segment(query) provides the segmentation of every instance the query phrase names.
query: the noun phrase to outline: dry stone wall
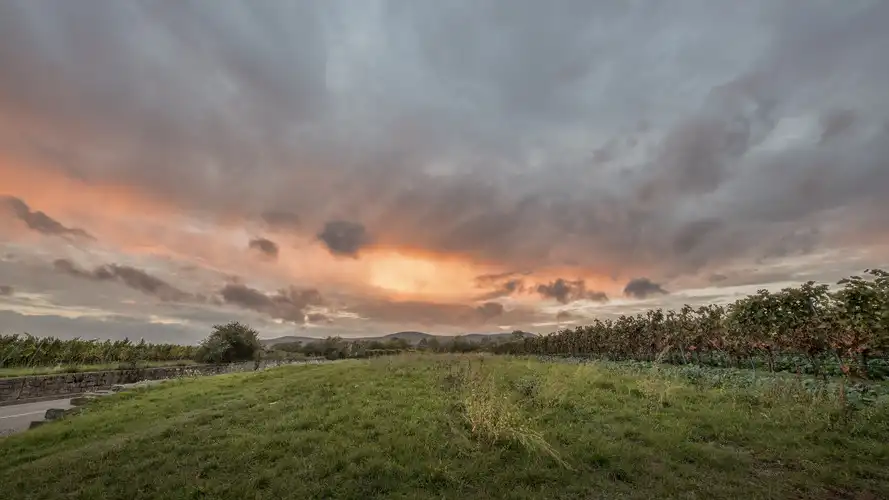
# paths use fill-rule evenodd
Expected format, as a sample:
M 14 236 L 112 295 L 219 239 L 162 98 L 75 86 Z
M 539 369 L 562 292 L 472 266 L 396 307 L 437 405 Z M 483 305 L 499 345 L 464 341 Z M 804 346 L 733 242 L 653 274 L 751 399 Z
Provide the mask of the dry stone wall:
M 246 371 L 251 371 L 258 368 L 254 362 L 219 365 L 198 365 L 144 368 L 123 370 L 32 376 L 0 379 L 0 404 L 52 396 L 65 396 L 110 389 L 113 385 L 134 383 L 145 380 L 159 380 L 186 377 L 204 376 Z M 268 361 L 260 363 L 258 370 L 286 364 L 299 364 L 308 362 L 294 362 Z M 321 361 L 313 360 L 307 363 L 316 363 Z

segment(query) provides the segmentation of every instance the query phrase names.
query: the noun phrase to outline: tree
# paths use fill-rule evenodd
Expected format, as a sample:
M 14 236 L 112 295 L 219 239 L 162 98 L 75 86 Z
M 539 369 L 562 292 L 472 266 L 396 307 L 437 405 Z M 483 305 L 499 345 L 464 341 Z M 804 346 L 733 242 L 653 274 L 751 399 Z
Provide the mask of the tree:
M 197 357 L 199 361 L 210 363 L 226 363 L 251 360 L 261 352 L 261 347 L 258 337 L 258 332 L 250 327 L 238 322 L 231 322 L 224 325 L 214 325 L 211 334 L 201 342 Z

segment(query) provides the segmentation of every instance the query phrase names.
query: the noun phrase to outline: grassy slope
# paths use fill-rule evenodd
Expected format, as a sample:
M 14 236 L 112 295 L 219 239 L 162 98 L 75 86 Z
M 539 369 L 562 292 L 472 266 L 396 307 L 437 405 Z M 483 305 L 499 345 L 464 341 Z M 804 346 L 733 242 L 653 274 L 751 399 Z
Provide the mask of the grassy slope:
M 73 373 L 125 369 L 131 369 L 133 365 L 125 363 L 109 363 L 105 364 L 77 365 L 40 366 L 34 367 L 6 367 L 0 368 L 0 378 L 6 378 L 39 375 Z M 153 361 L 139 362 L 135 365 L 137 368 L 171 366 L 185 366 L 197 363 L 195 361 L 187 360 L 175 360 L 171 361 Z
M 875 498 L 889 491 L 889 419 L 886 409 L 857 413 L 837 427 L 835 403 L 794 392 L 753 393 L 743 390 L 702 390 L 676 379 L 624 373 L 608 365 L 545 364 L 528 360 L 428 357 L 394 358 L 294 367 L 176 382 L 100 400 L 81 415 L 0 440 L 0 484 L 5 498 L 572 498 Z

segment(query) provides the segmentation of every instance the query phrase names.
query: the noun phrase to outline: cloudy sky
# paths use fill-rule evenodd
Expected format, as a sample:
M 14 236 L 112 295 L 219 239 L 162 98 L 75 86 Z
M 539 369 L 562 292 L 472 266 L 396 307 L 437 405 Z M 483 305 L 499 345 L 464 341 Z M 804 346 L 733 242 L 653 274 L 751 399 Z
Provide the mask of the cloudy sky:
M 0 4 L 0 331 L 48 335 L 195 342 L 215 323 L 237 320 L 255 325 L 264 335 L 357 336 L 412 329 L 441 333 L 525 330 L 546 332 L 594 318 L 686 303 L 725 302 L 760 288 L 776 288 L 811 279 L 828 282 L 869 267 L 889 266 L 889 1 L 553 0 L 184 1 L 10 0 Z

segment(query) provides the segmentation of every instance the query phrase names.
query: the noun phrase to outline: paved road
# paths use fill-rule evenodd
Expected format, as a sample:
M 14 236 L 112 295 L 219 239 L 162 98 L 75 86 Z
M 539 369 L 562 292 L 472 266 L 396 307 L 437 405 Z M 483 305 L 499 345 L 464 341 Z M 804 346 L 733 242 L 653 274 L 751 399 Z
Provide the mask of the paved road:
M 63 399 L 7 406 L 0 406 L 0 436 L 6 435 L 22 431 L 27 430 L 31 422 L 42 420 L 47 409 L 56 408 L 66 409 L 71 408 L 70 399 Z

